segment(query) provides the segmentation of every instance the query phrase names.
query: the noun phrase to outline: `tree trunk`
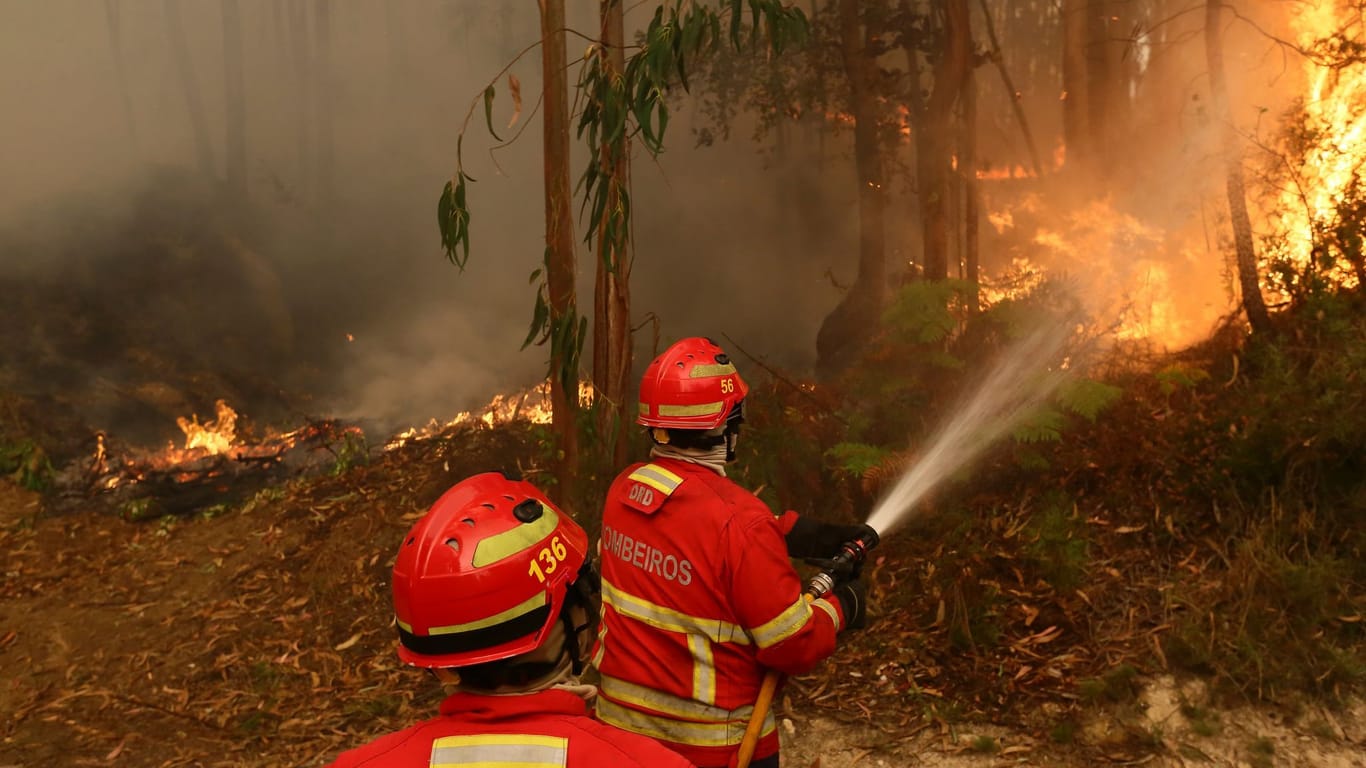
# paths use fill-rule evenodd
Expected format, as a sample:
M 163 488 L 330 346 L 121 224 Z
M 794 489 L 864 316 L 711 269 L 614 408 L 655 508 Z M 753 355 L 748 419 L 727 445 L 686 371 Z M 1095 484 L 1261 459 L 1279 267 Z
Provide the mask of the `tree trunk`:
M 315 165 L 317 199 L 324 209 L 331 202 L 333 191 L 334 167 L 334 133 L 332 119 L 333 103 L 331 57 L 331 3 L 327 0 L 315 0 L 314 34 L 315 38 L 315 78 L 314 91 L 316 140 L 315 147 L 316 156 Z
M 979 253 L 980 234 L 979 229 L 979 193 L 976 175 L 978 166 L 977 155 L 977 99 L 975 75 L 969 68 L 963 90 L 963 107 L 964 129 L 962 137 L 962 157 L 958 168 L 964 180 L 964 245 L 965 279 L 970 283 L 968 301 L 970 313 L 975 313 L 979 310 L 980 280 Z
M 624 438 L 625 428 L 629 422 L 628 393 L 632 354 L 630 327 L 629 281 L 631 269 L 630 236 L 624 228 L 626 217 L 622 215 L 622 207 L 630 198 L 624 195 L 629 188 L 629 138 L 623 135 L 618 144 L 605 143 L 599 160 L 608 189 L 608 200 L 596 234 L 598 247 L 594 303 L 594 323 L 593 376 L 600 434 L 605 437 L 615 466 L 625 465 L 627 458 L 627 442 Z M 614 78 L 624 71 L 624 28 L 622 0 L 600 0 L 601 38 L 604 69 Z M 610 218 L 616 226 L 608 227 Z
M 1226 171 L 1226 187 L 1236 250 L 1237 270 L 1243 307 L 1254 333 L 1263 334 L 1271 328 L 1268 313 L 1261 292 L 1253 237 L 1246 201 L 1244 178 L 1229 106 L 1223 61 L 1220 22 L 1222 0 L 1206 0 L 1205 41 L 1214 119 L 1219 123 Z
M 1102 176 L 1108 171 L 1113 110 L 1116 106 L 1114 74 L 1115 68 L 1110 56 L 1111 45 L 1109 39 L 1110 16 L 1108 6 L 1109 0 L 1089 0 L 1085 19 L 1086 29 L 1086 47 L 1085 51 L 1086 73 L 1088 143 L 1092 170 Z
M 310 139 L 312 135 L 313 101 L 312 78 L 309 65 L 310 57 L 307 8 L 301 2 L 288 4 L 290 51 L 296 90 L 294 95 L 296 156 L 298 165 L 297 183 L 303 197 L 309 196 L 312 185 L 311 160 L 309 150 Z
M 217 178 L 206 120 L 180 13 L 180 0 L 165 0 L 164 6 L 168 29 L 168 35 L 177 76 L 180 81 L 187 103 L 196 155 L 201 172 L 206 178 Z
M 846 366 L 879 325 L 886 292 L 886 267 L 884 215 L 885 203 L 883 158 L 878 139 L 879 116 L 876 99 L 877 66 L 869 52 L 857 0 L 839 0 L 840 51 L 846 76 L 850 84 L 854 129 L 855 155 L 858 188 L 859 238 L 858 272 L 854 285 L 823 323 L 817 334 L 818 371 L 824 376 L 834 373 Z
M 1011 101 L 1013 113 L 1019 126 L 1029 154 L 1032 167 L 1036 177 L 1042 177 L 1045 173 L 1030 127 L 1023 110 L 1021 95 L 1017 90 L 1006 66 L 1001 45 L 996 33 L 995 26 L 987 0 L 979 0 L 983 14 L 985 27 L 991 47 L 990 56 L 998 71 Z M 976 89 L 970 72 L 966 89 Z
M 118 0 L 105 0 L 106 19 L 115 73 L 120 93 L 130 148 L 134 157 L 140 156 L 137 139 L 136 124 L 128 84 L 123 53 Z
M 541 20 L 543 89 L 544 193 L 546 223 L 546 274 L 551 334 L 551 364 L 552 428 L 559 438 L 562 454 L 556 473 L 558 483 L 553 496 L 562 504 L 573 500 L 573 482 L 577 468 L 577 414 L 579 409 L 574 348 L 576 327 L 574 238 L 570 203 L 568 101 L 564 0 L 538 0 Z
M 248 176 L 246 145 L 246 116 L 243 65 L 241 18 L 237 0 L 222 0 L 221 6 L 223 29 L 223 54 L 225 78 L 225 114 L 226 118 L 225 141 L 225 172 L 229 195 L 236 201 L 243 201 L 247 198 Z
M 942 280 L 948 277 L 949 233 L 948 201 L 952 170 L 952 151 L 953 107 L 960 95 L 967 72 L 970 49 L 970 34 L 967 0 L 943 0 L 945 9 L 944 51 L 936 67 L 933 90 L 926 105 L 924 150 L 917 159 L 917 164 L 924 223 L 924 258 L 926 280 Z
M 1091 153 L 1088 117 L 1088 91 L 1086 83 L 1086 57 L 1088 0 L 1063 0 L 1062 7 L 1063 39 L 1062 71 L 1064 96 L 1062 105 L 1065 146 L 1068 160 L 1081 165 L 1088 161 Z

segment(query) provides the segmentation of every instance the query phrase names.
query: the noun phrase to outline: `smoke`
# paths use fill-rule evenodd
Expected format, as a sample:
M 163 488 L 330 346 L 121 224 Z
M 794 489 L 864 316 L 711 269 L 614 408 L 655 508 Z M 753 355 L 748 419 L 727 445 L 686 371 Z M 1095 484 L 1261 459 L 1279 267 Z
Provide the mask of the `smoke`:
M 506 75 L 497 81 L 494 124 L 503 140 L 526 131 L 506 148 L 487 135 L 479 108 L 464 145 L 466 171 L 471 174 L 472 258 L 461 273 L 438 250 L 436 194 L 455 168 L 456 137 L 470 104 L 506 64 L 540 37 L 535 6 L 497 2 L 329 2 L 326 56 L 319 44 L 319 3 L 239 1 L 245 97 L 246 204 L 226 203 L 228 117 L 223 3 L 177 3 L 187 60 L 178 62 L 166 4 L 151 1 L 5 3 L 0 31 L 0 168 L 0 289 L 10 315 L 14 357 L 0 364 L 0 385 L 28 396 L 70 401 L 88 429 L 126 430 L 156 422 L 140 436 L 176 438 L 172 415 L 208 410 L 219 396 L 258 422 L 292 422 L 304 416 L 339 415 L 392 431 L 469 408 L 500 392 L 529 385 L 545 370 L 546 349 L 520 350 L 533 299 L 527 280 L 543 253 L 539 119 L 532 94 L 513 127 Z M 636 164 L 636 316 L 657 316 L 663 343 L 693 333 L 730 334 L 783 364 L 809 365 L 815 328 L 833 290 L 818 275 L 845 256 L 827 245 L 789 254 L 772 233 L 793 216 L 775 194 L 779 181 L 749 146 L 692 150 L 684 113 L 665 158 Z M 508 70 L 527 85 L 540 82 L 540 53 L 533 49 Z M 201 108 L 210 167 L 205 175 L 185 78 Z M 592 256 L 581 253 L 580 311 L 591 309 Z M 650 355 L 653 335 L 649 326 L 640 335 L 640 354 Z M 570 25 L 595 30 L 587 6 Z
M 246 204 L 226 203 L 228 130 L 224 2 L 176 3 L 187 57 L 179 62 L 165 2 L 50 0 L 4 4 L 0 29 L 0 170 L 0 294 L 9 315 L 0 388 L 69 405 L 88 429 L 113 429 L 153 420 L 174 438 L 173 415 L 207 410 L 221 396 L 251 420 L 289 422 L 304 416 L 343 415 L 394 430 L 450 415 L 537 380 L 547 360 L 544 347 L 519 351 L 532 308 L 527 278 L 543 253 L 539 122 L 533 84 L 540 82 L 539 52 L 533 49 L 508 69 L 524 84 L 525 103 L 514 127 L 506 75 L 498 79 L 493 122 L 503 139 L 526 130 L 506 148 L 486 134 L 481 106 L 463 146 L 473 220 L 471 262 L 461 274 L 439 252 L 434 199 L 455 166 L 455 141 L 470 104 L 510 61 L 540 37 L 535 6 L 483 0 L 414 0 L 410 2 L 239 0 L 245 102 Z M 682 335 L 724 335 L 781 367 L 810 369 L 816 329 L 853 277 L 857 254 L 856 183 L 847 135 L 819 137 L 809 126 L 793 130 L 783 148 L 764 154 L 742 138 L 701 150 L 691 147 L 692 103 L 679 101 L 667 152 L 656 161 L 637 153 L 632 169 L 636 254 L 633 303 L 638 359 Z M 1114 285 L 1162 266 L 1179 315 L 1207 305 L 1222 313 L 1229 299 L 1215 226 L 1218 186 L 1210 123 L 1200 115 L 1202 50 L 1188 29 L 1173 27 L 1132 50 L 1152 67 L 1133 82 L 1137 119 L 1108 181 L 1039 188 L 1043 206 L 1032 215 L 1005 186 L 984 186 L 987 209 L 1015 215 L 1013 228 L 984 228 L 983 267 L 997 273 L 1020 256 L 1080 274 L 1115 273 L 1097 292 L 1096 306 L 1115 304 Z M 1238 27 L 1227 46 L 1242 123 L 1277 86 L 1265 43 Z M 1018 134 L 990 68 L 982 68 L 982 137 L 989 156 L 1007 166 L 1020 158 Z M 1016 72 L 1045 154 L 1059 137 L 1057 71 Z M 888 214 L 893 274 L 919 251 L 914 190 L 899 180 Z M 1160 235 L 1136 254 L 1134 242 L 1069 222 L 1103 186 L 1119 190 L 1096 215 L 1129 220 Z M 1037 59 L 1059 41 L 1006 37 L 1006 48 Z M 591 308 L 592 254 L 580 249 L 580 309 Z M 594 31 L 593 6 L 571 7 L 570 27 Z M 326 6 L 330 27 L 322 54 L 318 9 Z M 202 109 L 202 148 L 190 104 Z

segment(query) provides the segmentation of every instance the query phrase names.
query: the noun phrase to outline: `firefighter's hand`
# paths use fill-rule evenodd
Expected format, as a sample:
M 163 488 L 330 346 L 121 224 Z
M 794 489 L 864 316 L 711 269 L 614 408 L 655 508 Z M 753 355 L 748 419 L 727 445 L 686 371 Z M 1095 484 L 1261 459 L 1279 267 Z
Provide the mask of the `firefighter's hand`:
M 804 515 L 798 515 L 792 528 L 785 536 L 789 556 L 793 558 L 830 558 L 837 554 L 843 544 L 864 535 L 867 525 L 840 525 L 816 520 Z
M 855 578 L 836 584 L 827 596 L 838 602 L 844 618 L 842 629 L 863 629 L 866 625 L 866 615 L 867 599 L 865 586 L 860 579 Z

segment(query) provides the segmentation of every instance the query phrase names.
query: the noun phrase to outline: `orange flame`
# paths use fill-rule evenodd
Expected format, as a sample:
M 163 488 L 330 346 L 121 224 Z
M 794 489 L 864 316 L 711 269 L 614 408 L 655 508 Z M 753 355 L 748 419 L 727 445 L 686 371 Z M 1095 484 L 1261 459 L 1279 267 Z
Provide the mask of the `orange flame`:
M 505 394 L 497 394 L 482 408 L 458 413 L 455 417 L 445 422 L 432 419 L 426 426 L 410 428 L 396 435 L 386 443 L 385 450 L 392 450 L 413 441 L 431 438 L 457 426 L 476 424 L 488 428 L 517 421 L 524 421 L 534 424 L 550 424 L 553 417 L 549 380 L 534 387 Z M 579 406 L 587 408 L 592 405 L 595 395 L 591 382 L 581 381 L 578 387 Z
M 188 419 L 181 417 L 177 417 L 177 424 L 185 436 L 184 450 L 202 449 L 212 455 L 226 454 L 231 449 L 236 439 L 235 433 L 238 414 L 222 398 L 215 402 L 216 419 L 200 425 L 197 414 Z
M 1307 264 L 1316 246 L 1316 226 L 1321 222 L 1334 220 L 1337 207 L 1354 185 L 1366 184 L 1366 110 L 1361 109 L 1366 100 L 1366 68 L 1355 62 L 1339 66 L 1328 66 L 1307 56 L 1303 62 L 1307 90 L 1304 102 L 1306 126 L 1315 133 L 1299 162 L 1300 178 L 1281 193 L 1277 211 L 1268 216 L 1288 238 L 1294 262 Z M 1312 50 L 1337 32 L 1360 24 L 1359 10 L 1347 11 L 1341 3 L 1330 1 L 1300 5 L 1290 20 L 1301 49 Z M 1329 270 L 1329 276 L 1349 287 L 1356 284 L 1355 276 L 1340 263 Z

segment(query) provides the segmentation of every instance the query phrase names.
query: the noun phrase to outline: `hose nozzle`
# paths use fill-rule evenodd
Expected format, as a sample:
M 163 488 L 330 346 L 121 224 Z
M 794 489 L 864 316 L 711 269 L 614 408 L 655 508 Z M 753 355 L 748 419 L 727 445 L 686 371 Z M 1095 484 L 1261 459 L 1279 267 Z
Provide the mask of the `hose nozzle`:
M 835 582 L 856 576 L 869 551 L 878 545 L 880 538 L 878 532 L 870 526 L 864 525 L 859 535 L 842 544 L 838 553 L 832 558 L 821 563 L 822 569 L 807 585 L 806 592 L 814 597 L 825 594 L 834 586 Z

